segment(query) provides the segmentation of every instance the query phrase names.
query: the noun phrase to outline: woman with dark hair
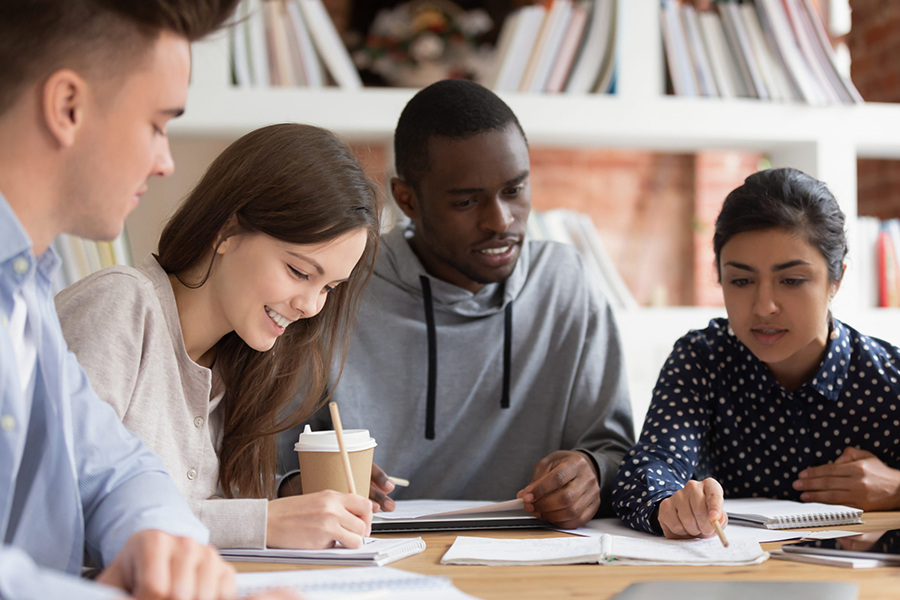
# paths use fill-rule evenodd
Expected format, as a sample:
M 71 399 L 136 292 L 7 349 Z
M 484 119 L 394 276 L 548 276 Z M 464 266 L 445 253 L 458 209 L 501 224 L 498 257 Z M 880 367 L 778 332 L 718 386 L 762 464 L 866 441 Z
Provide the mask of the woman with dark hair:
M 77 354 L 99 396 L 113 407 L 124 424 L 161 456 L 176 484 L 211 531 L 211 543 L 219 547 L 327 547 L 336 543 L 358 548 L 371 525 L 372 505 L 365 497 L 327 492 L 274 500 L 277 432 L 298 423 L 319 408 L 329 370 L 340 351 L 344 353 L 365 282 L 371 273 L 379 230 L 380 208 L 375 187 L 346 146 L 328 131 L 307 125 L 280 124 L 253 131 L 230 145 L 215 161 L 166 226 L 160 238 L 158 255 L 148 256 L 138 269 L 116 267 L 105 269 L 63 290 L 57 297 L 57 307 L 69 347 Z M 300 389 L 302 414 L 289 414 L 288 406 Z
M 832 317 L 829 303 L 839 289 L 844 274 L 847 249 L 843 213 L 825 184 L 792 168 L 757 172 L 728 195 L 715 225 L 714 248 L 728 319 L 713 319 L 705 330 L 693 330 L 677 342 L 660 375 L 640 439 L 625 457 L 613 486 L 613 505 L 620 518 L 634 528 L 675 538 L 715 536 L 713 521 L 726 522 L 723 497 L 762 497 L 848 505 L 872 511 L 900 508 L 900 350 L 886 342 L 862 334 Z

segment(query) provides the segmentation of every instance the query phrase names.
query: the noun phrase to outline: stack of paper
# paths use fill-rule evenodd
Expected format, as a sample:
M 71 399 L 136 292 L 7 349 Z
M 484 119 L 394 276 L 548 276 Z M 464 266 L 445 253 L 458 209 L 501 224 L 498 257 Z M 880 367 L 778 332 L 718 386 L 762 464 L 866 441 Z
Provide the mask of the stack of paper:
M 341 547 L 317 550 L 263 549 L 221 549 L 220 554 L 227 560 L 244 562 L 280 562 L 310 564 L 343 565 L 372 565 L 381 566 L 424 551 L 426 546 L 422 538 L 407 538 L 379 539 L 367 538 L 365 544 L 360 549 L 351 549 Z
M 574 537 L 566 537 L 530 540 L 524 539 L 499 539 L 463 536 L 459 536 L 441 559 L 441 564 L 468 565 L 551 565 L 589 563 L 599 563 L 602 559 L 600 538 Z

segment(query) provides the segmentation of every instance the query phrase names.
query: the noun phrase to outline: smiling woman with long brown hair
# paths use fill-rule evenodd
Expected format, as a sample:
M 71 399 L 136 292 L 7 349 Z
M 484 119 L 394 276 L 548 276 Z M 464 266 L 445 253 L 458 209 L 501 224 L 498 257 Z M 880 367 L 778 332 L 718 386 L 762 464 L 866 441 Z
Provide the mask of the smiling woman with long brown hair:
M 161 455 L 173 479 L 212 533 L 212 543 L 220 547 L 328 547 L 336 542 L 356 548 L 370 527 L 372 507 L 367 498 L 330 492 L 273 500 L 275 484 L 275 433 L 313 413 L 322 398 L 329 368 L 345 346 L 375 254 L 380 218 L 376 189 L 345 145 L 329 132 L 309 125 L 283 124 L 259 129 L 237 140 L 219 156 L 164 229 L 157 254 L 148 256 L 138 269 L 114 267 L 88 277 L 61 292 L 56 301 L 68 346 L 76 353 L 101 398 L 113 406 L 124 424 Z M 299 388 L 302 414 L 284 414 Z

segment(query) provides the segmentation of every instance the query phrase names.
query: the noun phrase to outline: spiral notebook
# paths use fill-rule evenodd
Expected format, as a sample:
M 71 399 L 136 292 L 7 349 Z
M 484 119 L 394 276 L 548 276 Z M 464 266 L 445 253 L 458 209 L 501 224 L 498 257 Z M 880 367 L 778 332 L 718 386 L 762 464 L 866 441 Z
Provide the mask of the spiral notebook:
M 761 527 L 769 529 L 783 529 L 847 525 L 862 523 L 862 510 L 842 505 L 833 505 L 818 503 L 803 503 L 785 500 L 777 500 L 761 498 L 750 498 L 746 499 L 726 499 L 723 505 L 731 524 Z
M 268 562 L 354 566 L 355 565 L 380 566 L 423 552 L 427 546 L 421 537 L 416 538 L 405 538 L 383 539 L 366 538 L 365 544 L 360 549 L 353 549 L 340 547 L 317 550 L 296 550 L 271 548 L 261 549 L 246 549 L 242 548 L 220 549 L 220 553 L 227 561 L 246 562 Z

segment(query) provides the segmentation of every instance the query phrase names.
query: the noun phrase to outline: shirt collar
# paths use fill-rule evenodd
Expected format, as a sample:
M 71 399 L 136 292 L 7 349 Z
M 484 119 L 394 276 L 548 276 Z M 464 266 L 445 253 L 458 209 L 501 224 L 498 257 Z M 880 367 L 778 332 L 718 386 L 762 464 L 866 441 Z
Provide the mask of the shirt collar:
M 825 356 L 821 364 L 811 379 L 799 387 L 794 393 L 795 395 L 806 388 L 819 394 L 828 400 L 837 401 L 840 390 L 846 381 L 850 363 L 850 348 L 851 340 L 847 328 L 840 321 L 833 319 L 834 329 L 838 334 L 837 339 L 832 339 L 830 334 L 827 340 Z M 748 353 L 756 366 L 757 372 L 769 391 L 780 385 L 771 374 L 765 364 L 748 350 L 729 329 L 729 336 L 735 345 Z
M 811 380 L 803 385 L 809 387 L 827 399 L 833 401 L 837 401 L 841 387 L 846 381 L 850 363 L 850 352 L 851 342 L 848 330 L 840 321 L 833 319 L 834 327 L 832 331 L 837 333 L 836 339 L 832 339 L 833 334 L 828 336 L 825 356 L 821 365 Z
M 3 263 L 20 255 L 31 250 L 32 242 L 5 197 L 0 192 L 0 263 Z
M 53 276 L 60 263 L 59 257 L 51 246 L 38 257 L 34 257 L 32 250 L 32 242 L 17 216 L 2 193 L 0 193 L 0 265 L 5 266 L 18 259 L 28 260 L 28 269 L 22 273 L 16 272 L 20 280 L 26 278 L 34 268 L 42 278 L 41 287 L 52 286 Z
M 825 356 L 812 378 L 794 391 L 794 395 L 805 390 L 809 393 L 816 392 L 827 400 L 837 401 L 841 388 L 847 381 L 847 373 L 850 368 L 850 334 L 844 324 L 834 318 L 834 331 L 838 332 L 837 339 L 832 339 L 829 334 L 825 348 Z M 765 364 L 748 351 L 754 361 L 759 363 L 759 372 L 764 382 L 769 383 L 768 390 L 781 386 L 769 371 Z M 746 348 L 737 338 L 732 335 L 735 343 Z

